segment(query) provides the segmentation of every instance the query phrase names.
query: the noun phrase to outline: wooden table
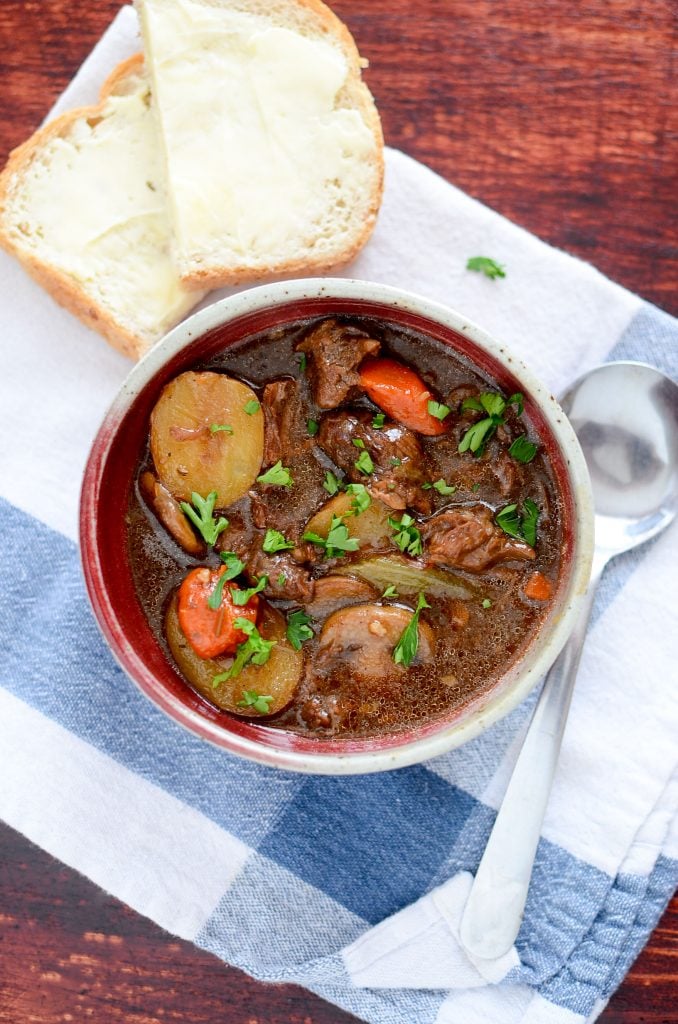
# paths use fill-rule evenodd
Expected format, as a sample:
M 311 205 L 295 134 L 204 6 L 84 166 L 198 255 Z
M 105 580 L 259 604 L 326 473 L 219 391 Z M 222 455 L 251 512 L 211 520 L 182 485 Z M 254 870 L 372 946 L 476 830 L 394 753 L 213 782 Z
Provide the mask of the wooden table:
M 335 10 L 346 20 L 371 64 L 367 77 L 382 114 L 387 142 L 426 162 L 447 179 L 555 245 L 594 263 L 612 278 L 678 315 L 677 137 L 676 95 L 671 96 L 671 58 L 677 42 L 672 0 L 548 0 L 337 0 Z M 160 1024 L 169 1020 L 197 1024 L 340 1024 L 354 1019 L 298 988 L 261 985 L 207 954 L 169 936 L 7 828 L 0 828 L 0 1020 L 5 1024 L 50 1024 L 91 1019 L 98 1024 Z M 52 0 L 2 0 L 0 8 L 3 102 L 0 111 L 0 159 L 35 128 L 118 9 L 118 0 L 97 0 L 89 4 Z M 678 900 L 674 902 L 601 1019 L 606 1024 L 678 1024 Z

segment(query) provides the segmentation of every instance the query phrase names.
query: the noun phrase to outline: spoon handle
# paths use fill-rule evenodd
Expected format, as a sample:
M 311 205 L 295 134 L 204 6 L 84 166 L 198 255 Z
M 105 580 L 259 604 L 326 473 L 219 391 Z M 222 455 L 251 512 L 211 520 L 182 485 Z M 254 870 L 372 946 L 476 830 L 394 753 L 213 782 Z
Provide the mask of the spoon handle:
M 507 953 L 516 939 L 521 923 L 542 824 L 555 771 L 596 588 L 604 563 L 596 565 L 577 623 L 565 646 L 549 671 L 472 886 L 461 921 L 460 938 L 465 949 L 475 957 L 493 959 Z

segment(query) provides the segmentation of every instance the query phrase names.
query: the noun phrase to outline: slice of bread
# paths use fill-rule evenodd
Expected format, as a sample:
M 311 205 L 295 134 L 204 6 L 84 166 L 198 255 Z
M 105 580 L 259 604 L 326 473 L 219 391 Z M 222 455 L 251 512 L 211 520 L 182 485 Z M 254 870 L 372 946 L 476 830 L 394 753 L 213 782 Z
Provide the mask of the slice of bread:
M 141 54 L 118 65 L 103 87 L 99 105 L 68 112 L 42 128 L 12 154 L 0 178 L 0 245 L 17 256 L 29 273 L 63 305 L 129 357 L 138 358 L 189 311 L 202 296 L 181 283 L 171 256 L 171 229 L 168 217 L 163 162 Z
M 383 189 L 383 140 L 379 118 L 369 91 L 361 80 L 361 60 L 349 31 L 320 0 L 136 0 L 165 155 L 176 263 L 183 282 L 195 287 L 212 287 L 304 272 L 318 272 L 344 264 L 358 253 L 374 227 Z

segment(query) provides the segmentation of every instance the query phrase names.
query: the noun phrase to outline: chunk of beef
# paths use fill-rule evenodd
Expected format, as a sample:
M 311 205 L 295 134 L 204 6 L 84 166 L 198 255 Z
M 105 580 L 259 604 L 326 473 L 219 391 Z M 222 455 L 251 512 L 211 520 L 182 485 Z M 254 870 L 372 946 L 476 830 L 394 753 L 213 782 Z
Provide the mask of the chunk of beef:
M 229 528 L 220 535 L 215 546 L 216 551 L 233 551 L 245 565 L 243 574 L 252 585 L 264 575 L 268 576 L 268 583 L 262 594 L 266 597 L 305 603 L 313 598 L 314 582 L 308 569 L 299 564 L 290 550 L 269 554 L 263 551 L 262 546 L 265 534 L 247 524 L 243 516 L 237 512 L 230 514 Z
M 381 430 L 372 426 L 372 416 L 368 411 L 357 410 L 327 414 L 322 418 L 318 436 L 319 443 L 335 464 L 345 471 L 351 481 L 364 483 L 370 494 L 391 508 L 401 510 L 410 507 L 424 514 L 430 513 L 431 501 L 429 493 L 421 489 L 426 480 L 424 452 L 416 434 L 400 424 L 387 422 Z M 355 465 L 363 450 L 369 454 L 374 468 L 371 474 L 362 473 Z M 363 443 L 364 449 L 353 444 L 356 440 Z
M 470 507 L 461 507 L 439 513 L 426 522 L 421 530 L 428 558 L 431 563 L 449 568 L 465 569 L 471 572 L 481 572 L 501 562 L 517 560 L 532 560 L 536 557 L 533 548 L 524 542 L 508 536 L 494 523 L 491 510 L 481 504 Z
M 379 341 L 366 335 L 360 328 L 329 319 L 322 322 L 316 327 L 296 346 L 296 350 L 309 355 L 308 374 L 316 404 L 323 409 L 332 409 L 356 394 L 360 386 L 358 367 L 366 355 L 377 355 L 381 347 Z
M 262 405 L 265 423 L 263 465 L 268 466 L 280 461 L 287 465 L 303 448 L 309 446 L 310 440 L 307 434 L 298 382 L 290 378 L 286 378 L 271 382 L 264 387 L 262 398 Z

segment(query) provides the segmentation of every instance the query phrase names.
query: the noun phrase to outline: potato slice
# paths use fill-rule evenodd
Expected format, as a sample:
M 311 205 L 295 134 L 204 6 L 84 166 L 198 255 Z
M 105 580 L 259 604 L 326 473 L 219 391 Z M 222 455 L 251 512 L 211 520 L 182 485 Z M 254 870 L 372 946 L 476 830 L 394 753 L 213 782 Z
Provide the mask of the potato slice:
M 371 503 L 367 509 L 357 515 L 349 514 L 355 496 L 350 493 L 342 492 L 330 499 L 308 522 L 304 532 L 312 532 L 326 538 L 333 517 L 345 517 L 343 521 L 348 530 L 349 536 L 358 538 L 362 547 L 384 549 L 392 546 L 391 542 L 394 532 L 388 523 L 388 518 L 395 513 L 378 499 L 371 499 Z
M 175 593 L 170 603 L 165 620 L 166 635 L 171 652 L 181 672 L 194 688 L 216 706 L 235 714 L 248 717 L 263 717 L 251 707 L 244 708 L 238 705 L 245 691 L 254 691 L 261 696 L 271 696 L 268 715 L 277 713 L 290 703 L 295 693 L 303 668 L 303 652 L 294 650 L 286 637 L 286 620 L 279 612 L 264 601 L 258 627 L 263 638 L 277 641 L 267 662 L 263 666 L 248 665 L 235 677 L 213 686 L 214 677 L 228 670 L 233 662 L 233 658 L 202 659 L 194 651 L 180 628 L 177 612 L 177 598 Z
M 244 410 L 248 402 L 257 403 L 257 397 L 248 386 L 221 373 L 188 371 L 173 379 L 163 390 L 152 412 L 150 444 L 154 463 L 161 483 L 178 499 L 190 502 L 192 491 L 205 497 L 214 490 L 218 494 L 216 507 L 222 509 L 241 498 L 253 484 L 260 470 L 263 456 L 264 418 L 260 407 L 250 414 Z M 212 432 L 212 426 L 229 427 L 231 431 L 223 429 Z

